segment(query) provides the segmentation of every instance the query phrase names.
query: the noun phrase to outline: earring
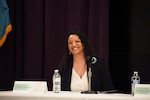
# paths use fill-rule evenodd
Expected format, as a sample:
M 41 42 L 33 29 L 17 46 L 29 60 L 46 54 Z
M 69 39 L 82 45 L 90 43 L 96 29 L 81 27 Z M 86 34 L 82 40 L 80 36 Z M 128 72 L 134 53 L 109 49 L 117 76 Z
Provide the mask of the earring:
M 71 52 L 69 52 L 69 55 L 71 55 Z

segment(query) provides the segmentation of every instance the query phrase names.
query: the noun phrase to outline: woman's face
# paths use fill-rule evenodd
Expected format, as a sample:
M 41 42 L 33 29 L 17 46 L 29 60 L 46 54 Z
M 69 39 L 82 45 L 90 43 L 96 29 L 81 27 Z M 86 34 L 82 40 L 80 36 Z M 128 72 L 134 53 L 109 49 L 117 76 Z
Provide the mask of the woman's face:
M 73 55 L 82 54 L 83 54 L 83 50 L 84 48 L 82 44 L 80 39 L 79 39 L 78 35 L 75 35 L 73 34 L 69 36 L 68 39 L 68 46 L 69 50 Z

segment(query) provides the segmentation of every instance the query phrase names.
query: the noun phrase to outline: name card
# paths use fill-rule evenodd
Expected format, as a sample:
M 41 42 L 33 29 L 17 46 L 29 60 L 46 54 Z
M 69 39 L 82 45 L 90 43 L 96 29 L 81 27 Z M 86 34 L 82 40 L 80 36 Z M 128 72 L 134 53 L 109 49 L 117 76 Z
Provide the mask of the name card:
M 137 84 L 136 83 L 135 88 L 134 96 L 149 96 L 150 98 L 150 84 Z
M 47 84 L 47 82 L 45 81 L 15 81 L 13 89 L 13 92 L 27 92 L 34 93 L 38 93 L 41 92 L 39 93 L 43 92 L 43 93 L 48 91 Z

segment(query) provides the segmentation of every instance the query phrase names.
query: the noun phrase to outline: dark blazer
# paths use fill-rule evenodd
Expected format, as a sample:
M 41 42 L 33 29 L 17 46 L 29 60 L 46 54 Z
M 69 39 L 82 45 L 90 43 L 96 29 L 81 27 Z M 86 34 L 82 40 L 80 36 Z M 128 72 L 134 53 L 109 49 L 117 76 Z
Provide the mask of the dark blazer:
M 102 59 L 98 58 L 97 59 L 97 60 L 95 64 L 93 64 L 91 69 L 92 71 L 91 86 L 91 90 L 94 91 L 102 91 L 113 90 L 114 88 L 113 83 L 112 85 L 112 80 L 110 75 L 108 67 L 104 66 L 104 63 Z M 71 78 L 72 72 L 72 68 L 73 64 L 72 61 L 69 61 L 68 66 L 64 69 L 60 71 L 61 75 L 61 79 L 62 79 L 61 83 L 61 87 L 63 91 L 68 91 L 72 90 L 70 88 Z

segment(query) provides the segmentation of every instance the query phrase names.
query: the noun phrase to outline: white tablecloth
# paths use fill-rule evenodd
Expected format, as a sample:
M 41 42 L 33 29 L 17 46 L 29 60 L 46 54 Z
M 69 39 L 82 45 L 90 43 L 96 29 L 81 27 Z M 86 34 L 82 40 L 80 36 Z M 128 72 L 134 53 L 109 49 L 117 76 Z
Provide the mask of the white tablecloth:
M 82 94 L 78 92 L 71 92 L 63 91 L 60 93 L 54 93 L 50 91 L 49 91 L 45 93 L 30 93 L 20 92 L 4 91 L 0 91 L 0 100 L 150 100 L 150 97 L 146 96 L 147 97 L 143 96 L 138 96 L 140 97 L 134 96 L 129 95 L 131 94 L 122 94 L 118 93 L 108 94 Z

